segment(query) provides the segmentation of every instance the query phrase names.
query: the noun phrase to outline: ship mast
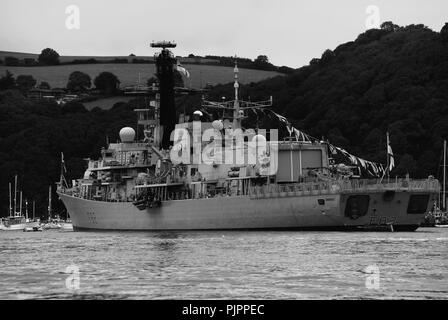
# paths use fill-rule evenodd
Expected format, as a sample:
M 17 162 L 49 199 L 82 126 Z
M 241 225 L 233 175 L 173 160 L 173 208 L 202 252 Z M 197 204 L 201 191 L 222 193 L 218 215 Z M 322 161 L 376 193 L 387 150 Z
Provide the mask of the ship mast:
M 240 110 L 240 106 L 238 94 L 239 88 L 238 76 L 239 70 L 237 64 L 237 58 L 235 55 L 234 79 L 234 88 L 235 92 L 234 109 L 233 129 L 240 129 L 241 127 Z
M 223 101 L 225 100 L 224 96 L 222 101 L 216 102 L 203 99 L 202 103 L 202 107 L 208 109 L 222 110 L 222 118 L 232 120 L 232 129 L 242 129 L 242 120 L 246 117 L 245 112 L 249 110 L 255 111 L 264 109 L 273 106 L 273 100 L 271 95 L 269 100 L 255 102 L 249 101 L 245 101 L 239 98 L 239 71 L 237 62 L 237 58 L 235 55 L 234 80 L 234 100 L 230 101 Z
M 49 199 L 48 208 L 48 212 L 49 222 L 51 219 L 51 184 L 49 187 Z

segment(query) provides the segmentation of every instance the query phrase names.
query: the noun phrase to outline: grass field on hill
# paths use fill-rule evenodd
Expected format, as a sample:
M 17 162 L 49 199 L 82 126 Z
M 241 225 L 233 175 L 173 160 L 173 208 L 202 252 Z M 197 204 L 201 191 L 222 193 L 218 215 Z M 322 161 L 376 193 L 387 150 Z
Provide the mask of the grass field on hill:
M 75 71 L 80 71 L 89 74 L 92 80 L 99 74 L 104 71 L 112 72 L 119 78 L 122 87 L 137 84 L 139 80 L 139 74 L 142 84 L 145 84 L 147 79 L 151 78 L 154 74 L 156 67 L 152 64 L 87 64 L 83 65 L 73 65 L 30 67 L 22 67 L 0 66 L 0 75 L 4 75 L 7 69 L 16 77 L 19 75 L 31 75 L 39 82 L 46 81 L 53 87 L 66 87 L 67 82 L 70 74 Z M 208 83 L 213 85 L 227 83 L 233 81 L 233 68 L 229 67 L 202 65 L 184 65 L 190 71 L 190 79 L 184 79 L 186 87 L 198 88 L 202 88 Z M 258 70 L 240 69 L 240 83 L 245 84 L 252 82 L 256 82 L 282 74 L 275 72 Z

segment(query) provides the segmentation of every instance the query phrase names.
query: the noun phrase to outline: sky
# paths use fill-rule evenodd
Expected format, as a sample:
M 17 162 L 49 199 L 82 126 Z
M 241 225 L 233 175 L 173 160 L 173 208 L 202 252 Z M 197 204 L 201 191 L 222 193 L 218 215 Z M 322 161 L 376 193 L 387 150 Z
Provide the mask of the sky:
M 320 57 L 326 49 L 334 49 L 340 44 L 354 40 L 360 33 L 385 21 L 392 21 L 399 25 L 422 23 L 438 32 L 448 20 L 448 0 L 314 0 L 310 1 L 290 0 L 126 0 L 0 0 L 0 51 L 10 51 L 38 53 L 44 48 L 51 47 L 61 55 L 127 56 L 132 53 L 143 56 L 151 56 L 156 52 L 148 45 L 154 40 L 175 40 L 178 45 L 173 51 L 175 55 L 185 56 L 189 54 L 206 55 L 238 56 L 254 59 L 259 55 L 266 55 L 273 64 L 297 68 L 308 64 L 312 58 Z M 68 6 L 75 6 L 76 10 L 66 11 Z

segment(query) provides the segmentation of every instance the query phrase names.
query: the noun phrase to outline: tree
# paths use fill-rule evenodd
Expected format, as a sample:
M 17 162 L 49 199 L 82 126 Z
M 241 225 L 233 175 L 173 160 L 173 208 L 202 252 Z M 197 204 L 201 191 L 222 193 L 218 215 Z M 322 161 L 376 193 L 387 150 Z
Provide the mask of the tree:
M 95 87 L 103 93 L 107 94 L 111 94 L 116 92 L 119 87 L 120 82 L 116 76 L 112 73 L 108 72 L 102 72 L 96 77 L 94 81 Z
M 327 63 L 332 60 L 332 59 L 335 55 L 333 51 L 329 49 L 328 49 L 322 54 L 321 61 L 323 64 Z
M 16 80 L 16 82 L 19 88 L 22 92 L 26 92 L 33 88 L 36 84 L 37 82 L 35 78 L 34 80 L 34 77 L 30 75 L 19 75 Z
M 5 60 L 4 64 L 7 66 L 18 66 L 19 64 L 19 59 L 15 57 L 7 56 L 6 58 L 5 56 Z
M 39 89 L 47 90 L 51 89 L 51 88 L 48 82 L 42 81 L 44 82 L 41 82 L 38 86 Z
M 43 50 L 42 51 L 38 58 L 39 63 L 43 65 L 58 65 L 59 63 L 59 59 L 60 55 L 54 50 L 50 48 L 47 48 Z
M 394 32 L 398 30 L 399 30 L 400 27 L 392 22 L 393 21 L 387 21 L 383 23 L 382 23 L 380 27 L 383 30 L 385 30 L 389 32 Z
M 78 71 L 74 71 L 76 72 L 71 73 L 67 84 L 67 89 L 73 92 L 83 92 L 90 88 L 91 86 L 91 79 L 89 75 L 85 73 Z
M 311 59 L 309 64 L 312 66 L 319 65 L 320 61 L 320 59 L 318 58 L 315 58 Z
M 85 113 L 87 113 L 88 112 L 82 103 L 78 102 L 69 102 L 61 107 L 61 113 L 65 115 L 66 114 Z
M 440 32 L 440 34 L 442 38 L 444 41 L 448 41 L 448 23 L 445 23 L 445 24 L 442 28 Z
M 406 174 L 410 174 L 412 176 L 415 172 L 417 168 L 417 164 L 412 155 L 406 154 L 404 154 L 399 160 L 398 166 L 393 170 L 394 175 L 405 176 Z
M 10 89 L 14 87 L 16 83 L 15 79 L 12 74 L 8 71 L 10 70 L 6 70 L 6 74 L 2 77 L 0 79 L 0 90 L 5 90 Z
M 255 59 L 255 63 L 258 64 L 269 64 L 269 60 L 267 56 L 265 55 L 260 55 Z

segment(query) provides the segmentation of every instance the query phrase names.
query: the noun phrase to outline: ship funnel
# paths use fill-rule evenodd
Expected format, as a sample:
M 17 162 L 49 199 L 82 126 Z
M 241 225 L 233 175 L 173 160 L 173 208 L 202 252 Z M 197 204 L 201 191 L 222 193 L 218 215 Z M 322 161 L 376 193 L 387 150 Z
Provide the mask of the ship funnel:
M 134 142 L 135 136 L 136 134 L 134 129 L 129 127 L 124 127 L 126 128 L 122 128 L 119 133 L 120 139 L 122 143 L 130 143 Z

